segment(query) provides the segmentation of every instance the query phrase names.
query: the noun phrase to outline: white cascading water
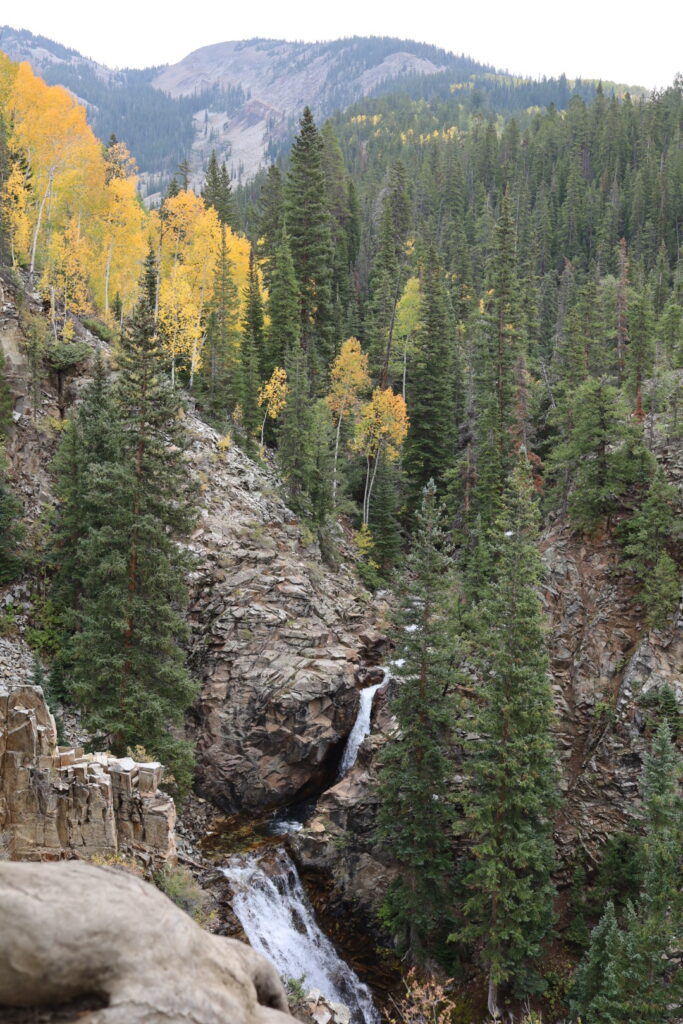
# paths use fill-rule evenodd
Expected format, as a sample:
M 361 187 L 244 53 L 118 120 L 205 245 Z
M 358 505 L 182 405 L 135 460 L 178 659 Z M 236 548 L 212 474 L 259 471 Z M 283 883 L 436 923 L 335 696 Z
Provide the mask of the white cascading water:
M 223 871 L 231 886 L 234 895 L 232 906 L 251 945 L 273 962 L 283 979 L 303 979 L 305 992 L 315 987 L 330 1001 L 345 1004 L 350 1010 L 353 1024 L 379 1024 L 380 1018 L 368 988 L 339 956 L 331 943 L 318 926 L 313 910 L 305 894 L 295 866 L 283 848 L 279 848 L 273 853 L 232 857 Z
M 367 687 L 360 691 L 360 700 L 358 714 L 344 750 L 339 769 L 337 779 L 341 780 L 351 769 L 356 761 L 359 749 L 364 739 L 369 735 L 371 727 L 371 716 L 373 703 L 376 692 L 386 684 L 390 672 L 385 668 L 383 672 L 383 679 L 378 683 Z

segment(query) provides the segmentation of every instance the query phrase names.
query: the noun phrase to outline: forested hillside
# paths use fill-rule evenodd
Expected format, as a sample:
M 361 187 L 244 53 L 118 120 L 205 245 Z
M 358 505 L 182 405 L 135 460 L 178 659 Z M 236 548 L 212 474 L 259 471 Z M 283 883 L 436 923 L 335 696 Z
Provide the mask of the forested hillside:
M 412 965 L 456 979 L 441 1023 L 514 1013 L 528 1021 L 571 1019 L 589 1024 L 674 1023 L 681 1020 L 681 923 L 680 684 L 654 687 L 640 723 L 650 752 L 640 773 L 638 817 L 615 843 L 585 863 L 561 854 L 558 833 L 563 807 L 557 729 L 559 701 L 546 643 L 549 593 L 540 558 L 542 529 L 562 522 L 584 548 L 599 538 L 619 552 L 612 574 L 626 583 L 640 625 L 671 642 L 680 626 L 681 495 L 672 474 L 683 432 L 683 80 L 648 98 L 568 82 L 520 83 L 486 75 L 464 82 L 435 75 L 426 95 L 407 87 L 363 100 L 325 124 L 305 106 L 290 153 L 237 194 L 220 154 L 209 160 L 200 196 L 174 177 L 157 211 L 146 212 L 136 192 L 136 167 L 124 140 L 98 141 L 74 98 L 0 55 L 0 174 L 3 262 L 16 288 L 41 301 L 44 316 L 24 307 L 22 327 L 37 394 L 47 373 L 61 378 L 92 355 L 82 339 L 83 324 L 103 342 L 78 407 L 61 421 L 53 470 L 57 503 L 41 534 L 21 542 L 22 510 L 0 468 L 0 582 L 37 572 L 43 592 L 35 639 L 56 693 L 79 709 L 90 733 L 119 755 L 140 744 L 170 764 L 181 796 L 192 786 L 193 750 L 179 729 L 198 688 L 185 667 L 185 575 L 192 570 L 190 537 L 206 480 L 190 478 L 183 421 L 187 401 L 220 433 L 223 453 L 235 445 L 278 471 L 285 500 L 331 567 L 352 557 L 367 589 L 393 591 L 394 724 L 381 751 L 373 841 L 395 873 L 381 910 L 382 933 Z M 442 1001 L 413 980 L 403 1011 L 410 1021 Z M 7 388 L 0 392 L 1 429 L 10 432 Z M 607 729 L 617 694 L 599 712 Z

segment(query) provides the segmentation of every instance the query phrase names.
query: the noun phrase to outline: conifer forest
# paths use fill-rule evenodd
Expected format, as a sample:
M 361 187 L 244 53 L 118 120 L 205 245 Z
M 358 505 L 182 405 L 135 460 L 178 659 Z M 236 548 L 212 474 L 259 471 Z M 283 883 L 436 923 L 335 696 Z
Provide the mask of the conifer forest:
M 265 944 L 286 985 L 291 1016 L 321 1024 L 343 1018 L 306 1016 L 308 988 L 349 1006 L 353 1024 L 472 1024 L 497 1020 L 531 1024 L 678 1024 L 683 1020 L 683 642 L 681 608 L 683 445 L 683 78 L 649 94 L 605 82 L 515 79 L 471 62 L 391 80 L 361 98 L 338 85 L 329 117 L 306 105 L 254 175 L 238 174 L 219 147 L 196 154 L 191 125 L 250 102 L 240 85 L 171 100 L 144 72 L 128 73 L 137 122 L 95 72 L 52 71 L 52 82 L 0 52 L 0 675 L 0 691 L 16 682 L 9 649 L 21 650 L 57 721 L 59 752 L 75 745 L 138 764 L 162 762 L 179 817 L 179 866 L 153 875 L 175 902 L 216 899 L 207 835 L 253 837 L 224 849 L 253 858 L 264 815 L 310 806 L 278 834 L 304 878 L 326 876 L 311 899 L 325 929 L 371 992 L 365 1009 L 285 970 Z M 218 479 L 237 470 L 246 503 L 271 509 L 244 540 L 228 483 L 220 515 L 237 555 L 229 567 L 218 540 L 212 573 L 242 606 L 222 655 L 199 537 L 217 530 Z M 261 626 L 264 600 L 249 589 L 285 549 L 293 564 L 273 582 L 284 604 Z M 302 691 L 276 659 L 281 635 L 298 673 L 317 672 L 328 689 Z M 311 616 L 309 584 L 324 603 L 313 638 L 297 640 L 298 614 Z M 324 740 L 305 736 L 307 716 L 332 715 Z M 270 701 L 298 702 L 290 720 L 270 725 Z M 231 936 L 220 902 L 200 925 Z M 157 173 L 154 195 L 141 191 L 138 168 Z M 41 476 L 40 494 L 22 485 L 27 468 Z M 250 784 L 237 782 L 240 757 L 249 760 Z M 235 903 L 230 914 L 261 953 Z M 273 783 L 284 762 L 302 774 Z M 83 106 L 74 93 L 85 81 L 93 94 Z M 197 461 L 205 437 L 213 438 L 209 461 Z M 351 955 L 359 933 L 373 950 Z M 376 639 L 361 642 L 361 617 Z M 329 680 L 344 678 L 343 701 Z

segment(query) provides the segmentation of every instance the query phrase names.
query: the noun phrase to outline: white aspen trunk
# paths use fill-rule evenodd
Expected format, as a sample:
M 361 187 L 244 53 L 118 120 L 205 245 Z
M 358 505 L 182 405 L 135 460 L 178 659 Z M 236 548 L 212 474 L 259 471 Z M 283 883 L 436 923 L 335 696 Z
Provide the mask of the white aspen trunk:
M 337 495 L 338 481 L 337 474 L 338 456 L 340 441 L 341 424 L 344 410 L 344 406 L 343 405 L 338 414 L 338 419 L 335 442 L 335 447 L 333 469 L 333 509 L 336 509 L 337 499 Z
M 51 180 L 48 180 L 45 192 L 40 204 L 38 215 L 32 241 L 31 257 L 29 271 L 29 279 L 32 286 L 33 280 L 34 273 L 38 239 L 41 225 L 43 212 L 51 187 Z
M 104 299 L 104 307 L 105 317 L 108 317 L 109 313 L 109 290 L 110 272 L 113 254 L 113 241 L 109 248 L 105 274 Z
M 366 513 L 365 523 L 369 523 L 369 511 L 372 492 L 374 485 L 381 451 L 381 447 L 376 454 L 372 473 L 367 494 Z
M 501 1012 L 497 1002 L 498 988 L 497 983 L 495 983 L 491 974 L 489 974 L 487 1005 L 488 1012 L 491 1018 L 495 1020 L 499 1020 L 501 1016 Z

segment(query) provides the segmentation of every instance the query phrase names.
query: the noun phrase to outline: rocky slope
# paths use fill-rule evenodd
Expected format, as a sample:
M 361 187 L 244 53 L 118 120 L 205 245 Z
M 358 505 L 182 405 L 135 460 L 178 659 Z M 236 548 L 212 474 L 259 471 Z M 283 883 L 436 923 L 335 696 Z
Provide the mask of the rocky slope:
M 287 141 L 304 106 L 310 105 L 319 121 L 334 112 L 371 93 L 383 82 L 410 74 L 433 75 L 453 64 L 451 55 L 404 41 L 394 40 L 370 56 L 363 49 L 364 40 L 351 39 L 332 44 L 293 43 L 275 40 L 257 40 L 219 43 L 196 50 L 178 63 L 162 70 L 153 81 L 154 86 L 174 96 L 190 95 L 199 89 L 209 89 L 213 87 L 240 86 L 248 96 L 246 104 L 229 119 L 222 111 L 198 111 L 195 115 L 196 128 L 193 150 L 202 162 L 214 147 L 241 180 L 247 180 L 264 164 L 268 148 Z M 430 50 L 430 57 L 422 56 L 419 50 Z

